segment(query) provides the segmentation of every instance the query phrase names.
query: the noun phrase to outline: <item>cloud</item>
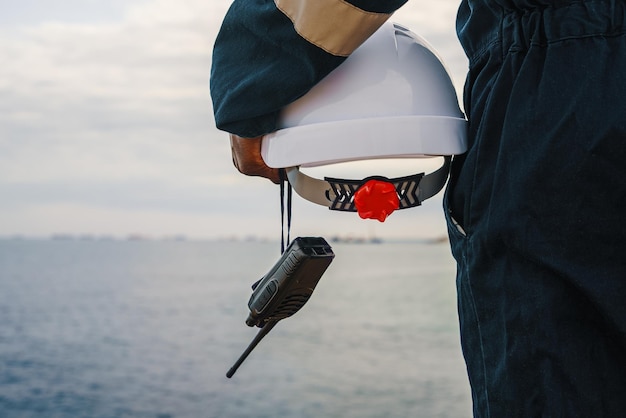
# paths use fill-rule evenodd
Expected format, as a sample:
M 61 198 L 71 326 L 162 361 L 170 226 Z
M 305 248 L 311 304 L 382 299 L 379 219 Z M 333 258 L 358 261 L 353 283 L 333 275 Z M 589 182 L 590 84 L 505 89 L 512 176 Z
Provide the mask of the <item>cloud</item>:
M 208 85 L 211 48 L 230 0 L 198 0 L 114 1 L 104 6 L 102 2 L 84 1 L 67 13 L 51 13 L 52 19 L 46 19 L 45 10 L 60 7 L 60 1 L 26 0 L 22 8 L 13 5 L 8 12 L 18 21 L 0 20 L 0 54 L 4 57 L 0 70 L 0 194 L 0 234 L 75 231 L 96 224 L 107 230 L 119 231 L 149 212 L 154 222 L 139 223 L 150 231 L 169 228 L 167 218 L 181 232 L 198 230 L 196 222 L 201 219 L 210 224 L 205 232 L 222 233 L 231 229 L 251 230 L 276 209 L 277 188 L 268 182 L 239 175 L 232 166 L 227 136 L 214 128 Z M 421 27 L 416 32 L 423 34 L 446 56 L 458 57 L 453 30 L 453 0 L 435 2 L 409 2 L 397 16 L 404 23 Z M 93 218 L 101 219 L 111 213 L 110 222 L 87 222 Z M 328 225 L 340 222 L 329 216 Z M 315 207 L 309 216 L 318 216 Z
M 23 140 L 45 143 L 50 140 L 81 149 L 83 142 L 111 147 L 141 144 L 148 145 L 152 137 L 157 142 L 184 142 L 191 136 L 192 140 L 212 129 L 211 111 L 207 85 L 211 43 L 218 24 L 215 2 L 160 2 L 132 7 L 123 21 L 113 23 L 91 24 L 44 23 L 3 34 L 0 44 L 0 51 L 6 59 L 0 69 L 0 93 L 2 108 L 3 144 L 10 140 L 15 147 Z

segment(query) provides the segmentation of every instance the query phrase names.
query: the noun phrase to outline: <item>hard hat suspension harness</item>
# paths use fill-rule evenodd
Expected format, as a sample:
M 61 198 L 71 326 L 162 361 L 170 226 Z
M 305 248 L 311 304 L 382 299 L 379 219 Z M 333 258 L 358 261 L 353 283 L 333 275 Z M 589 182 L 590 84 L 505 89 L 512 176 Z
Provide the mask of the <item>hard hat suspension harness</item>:
M 377 181 L 390 184 L 397 195 L 398 205 L 390 211 L 397 209 L 404 209 L 419 206 L 422 202 L 438 193 L 444 186 L 447 180 L 450 168 L 451 156 L 444 156 L 444 163 L 440 169 L 428 174 L 421 173 L 408 176 L 389 179 L 381 176 L 368 177 L 362 180 L 351 180 L 326 177 L 322 180 L 311 177 L 301 172 L 298 167 L 292 167 L 285 169 L 290 184 L 299 195 L 312 202 L 327 207 L 331 210 L 357 212 L 363 217 L 363 211 L 359 207 L 358 201 L 359 193 L 364 194 L 370 193 L 365 187 L 372 181 Z M 373 194 L 370 200 L 378 198 Z

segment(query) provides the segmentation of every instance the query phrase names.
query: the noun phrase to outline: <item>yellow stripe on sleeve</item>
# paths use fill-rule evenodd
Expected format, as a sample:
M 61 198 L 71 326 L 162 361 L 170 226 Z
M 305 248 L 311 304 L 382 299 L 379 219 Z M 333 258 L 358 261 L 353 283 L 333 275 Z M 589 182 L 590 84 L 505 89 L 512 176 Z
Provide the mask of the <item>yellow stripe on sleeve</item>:
M 340 56 L 348 56 L 370 36 L 392 15 L 365 11 L 343 0 L 274 0 L 277 8 L 291 20 L 297 33 L 309 42 L 333 55 Z

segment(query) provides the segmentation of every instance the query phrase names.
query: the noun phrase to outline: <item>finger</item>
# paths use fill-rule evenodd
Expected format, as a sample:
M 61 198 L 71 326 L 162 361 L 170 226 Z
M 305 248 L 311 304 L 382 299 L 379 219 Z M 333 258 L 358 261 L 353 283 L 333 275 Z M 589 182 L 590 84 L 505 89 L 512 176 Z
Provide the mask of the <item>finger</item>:
M 230 135 L 233 163 L 238 170 L 245 175 L 265 177 L 277 184 L 281 182 L 279 169 L 269 168 L 262 159 L 261 152 L 262 137 L 250 138 L 243 138 L 232 134 Z

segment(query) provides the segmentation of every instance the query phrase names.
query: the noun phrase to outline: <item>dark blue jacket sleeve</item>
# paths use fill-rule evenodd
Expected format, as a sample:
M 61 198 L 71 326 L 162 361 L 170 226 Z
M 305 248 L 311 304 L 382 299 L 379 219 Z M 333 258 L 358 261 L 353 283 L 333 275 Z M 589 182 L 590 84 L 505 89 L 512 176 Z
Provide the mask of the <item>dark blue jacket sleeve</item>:
M 332 54 L 309 42 L 298 34 L 291 19 L 278 9 L 273 0 L 235 0 L 226 15 L 214 46 L 210 82 L 210 86 L 216 124 L 219 129 L 245 137 L 255 137 L 274 131 L 280 110 L 304 94 L 343 61 L 346 57 Z M 377 13 L 391 13 L 407 0 L 351 0 L 350 3 L 360 9 Z

